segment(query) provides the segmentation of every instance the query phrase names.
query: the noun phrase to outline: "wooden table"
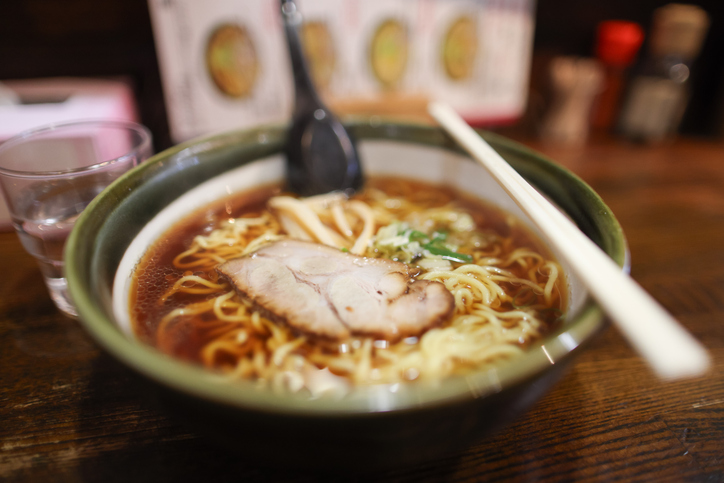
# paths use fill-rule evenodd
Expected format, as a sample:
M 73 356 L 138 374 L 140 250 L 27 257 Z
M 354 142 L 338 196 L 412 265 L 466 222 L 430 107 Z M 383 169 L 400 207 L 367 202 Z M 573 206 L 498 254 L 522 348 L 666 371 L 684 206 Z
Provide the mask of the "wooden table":
M 671 383 L 659 382 L 611 327 L 578 358 L 573 369 L 556 387 L 513 425 L 459 454 L 396 471 L 366 476 L 367 481 L 724 481 L 724 144 L 682 139 L 671 145 L 654 148 L 602 140 L 576 150 L 530 144 L 576 172 L 603 197 L 620 221 L 628 237 L 632 258 L 632 275 L 709 348 L 715 364 L 708 377 Z M 23 251 L 14 233 L 0 234 L 0 259 L 6 272 L 0 279 L 0 481 L 309 481 L 353 479 L 353 474 L 342 478 L 257 467 L 237 455 L 219 451 L 158 407 L 133 374 L 101 351 L 77 324 L 59 314 L 51 303 L 33 259 Z

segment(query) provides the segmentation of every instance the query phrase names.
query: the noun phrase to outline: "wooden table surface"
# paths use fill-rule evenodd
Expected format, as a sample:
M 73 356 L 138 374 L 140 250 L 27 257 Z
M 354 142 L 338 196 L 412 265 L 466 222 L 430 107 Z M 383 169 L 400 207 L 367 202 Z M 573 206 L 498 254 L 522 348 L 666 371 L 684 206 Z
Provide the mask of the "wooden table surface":
M 465 451 L 417 466 L 363 477 L 367 481 L 724 481 L 724 145 L 708 141 L 680 140 L 670 145 L 652 148 L 609 141 L 594 142 L 581 149 L 554 148 L 530 143 L 582 177 L 601 195 L 619 219 L 628 238 L 632 259 L 632 276 L 711 350 L 715 366 L 705 378 L 667 383 L 658 381 L 613 328 L 609 328 L 577 359 L 572 370 L 540 402 L 510 426 Z M 322 475 L 260 467 L 210 445 L 160 408 L 134 374 L 102 352 L 77 323 L 59 314 L 48 297 L 35 261 L 23 251 L 14 232 L 0 234 L 0 259 L 6 272 L 0 279 L 0 481 L 353 481 L 357 475 Z

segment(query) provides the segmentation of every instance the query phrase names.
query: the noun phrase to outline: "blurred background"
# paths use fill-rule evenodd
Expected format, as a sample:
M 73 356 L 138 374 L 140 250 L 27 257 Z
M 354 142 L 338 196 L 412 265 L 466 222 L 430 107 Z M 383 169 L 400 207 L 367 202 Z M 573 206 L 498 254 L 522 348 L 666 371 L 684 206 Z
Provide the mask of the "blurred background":
M 332 40 L 334 60 L 326 67 L 340 69 L 322 89 L 330 104 L 344 112 L 424 117 L 424 99 L 440 96 L 459 107 L 469 122 L 521 138 L 531 137 L 574 146 L 603 136 L 659 143 L 674 135 L 722 139 L 724 127 L 724 1 L 700 0 L 686 3 L 698 9 L 658 10 L 671 2 L 656 0 L 585 2 L 574 0 L 490 0 L 486 1 L 438 0 L 367 2 L 348 0 L 323 9 L 324 0 L 298 2 L 310 21 L 319 11 L 318 33 L 309 28 L 307 46 L 322 63 L 314 67 L 318 82 L 324 79 L 324 39 L 342 31 L 345 41 Z M 212 131 L 281 119 L 287 115 L 291 97 L 286 54 L 274 13 L 278 2 L 232 1 L 196 2 L 192 0 L 5 0 L 0 18 L 0 136 L 9 136 L 26 122 L 37 125 L 63 117 L 123 117 L 138 120 L 152 129 L 156 151 L 185 139 Z M 422 48 L 436 56 L 447 49 L 451 57 L 444 67 L 429 65 Z M 354 56 L 371 65 L 378 82 L 365 81 Z M 638 118 L 654 109 L 669 124 L 653 126 Z M 376 64 L 367 57 L 373 37 L 378 36 L 381 60 Z M 221 68 L 214 70 L 214 42 L 219 43 Z M 405 66 L 394 65 L 394 54 L 405 56 Z M 628 21 L 603 28 L 600 23 L 611 20 Z M 400 19 L 398 32 L 386 19 Z M 250 100 L 253 96 L 267 96 L 263 104 Z M 237 56 L 224 66 L 224 53 Z M 432 45 L 436 33 L 445 44 Z M 497 84 L 501 94 L 490 97 Z M 207 121 L 194 124 L 188 117 Z M 262 83 L 263 75 L 276 76 Z M 269 56 L 278 57 L 270 67 Z

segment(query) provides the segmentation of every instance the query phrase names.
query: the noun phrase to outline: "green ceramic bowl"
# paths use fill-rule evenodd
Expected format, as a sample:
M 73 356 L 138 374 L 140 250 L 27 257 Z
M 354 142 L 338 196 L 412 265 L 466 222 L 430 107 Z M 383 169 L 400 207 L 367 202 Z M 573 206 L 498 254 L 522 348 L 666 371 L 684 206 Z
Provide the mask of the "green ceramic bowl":
M 231 383 L 194 365 L 175 360 L 140 342 L 130 334 L 122 312 L 127 303 L 124 286 L 129 271 L 145 247 L 179 214 L 226 192 L 219 185 L 241 189 L 269 179 L 283 179 L 284 159 L 281 153 L 287 126 L 271 126 L 219 135 L 177 146 L 157 155 L 119 179 L 92 202 L 80 218 L 67 243 L 65 257 L 69 289 L 84 327 L 107 352 L 154 384 L 166 402 L 200 432 L 229 447 L 244 449 L 240 454 L 272 462 L 309 467 L 348 466 L 371 468 L 414 463 L 457 451 L 524 412 L 560 378 L 573 357 L 604 325 L 603 315 L 574 277 L 569 277 L 571 305 L 565 324 L 519 358 L 502 365 L 440 382 L 434 386 L 413 383 L 403 384 L 393 390 L 387 386 L 360 388 L 342 400 L 323 399 L 312 400 L 257 390 L 251 382 Z M 515 213 L 517 208 L 502 190 L 439 129 L 423 125 L 359 122 L 348 127 L 357 139 L 367 174 L 394 173 L 451 184 L 484 197 Z M 536 153 L 502 137 L 482 133 L 483 137 L 519 172 L 561 208 L 596 243 L 622 267 L 628 267 L 625 237 L 613 214 L 591 188 L 568 171 Z

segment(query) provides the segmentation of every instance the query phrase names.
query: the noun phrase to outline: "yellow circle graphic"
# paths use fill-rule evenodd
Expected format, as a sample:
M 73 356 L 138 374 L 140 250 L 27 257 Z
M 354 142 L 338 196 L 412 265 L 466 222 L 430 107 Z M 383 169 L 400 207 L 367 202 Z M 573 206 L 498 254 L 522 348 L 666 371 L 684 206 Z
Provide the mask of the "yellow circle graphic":
M 392 87 L 400 81 L 404 75 L 407 67 L 409 52 L 409 40 L 407 28 L 397 20 L 389 19 L 380 24 L 372 38 L 370 50 L 371 67 L 376 78 L 386 87 Z
M 210 77 L 221 92 L 231 97 L 240 98 L 249 96 L 256 81 L 259 71 L 259 63 L 254 45 L 246 30 L 242 27 L 234 24 L 224 24 L 217 27 L 209 38 L 206 50 L 206 64 Z
M 468 17 L 461 17 L 452 23 L 445 36 L 442 51 L 442 59 L 445 71 L 450 78 L 456 80 L 462 80 L 472 77 L 475 60 L 478 50 L 478 41 L 476 25 L 474 21 Z
M 303 24 L 301 30 L 301 39 L 304 52 L 310 68 L 313 79 L 317 87 L 322 89 L 327 87 L 330 83 L 335 68 L 336 60 L 332 36 L 329 29 L 325 23 L 321 21 L 310 21 Z

